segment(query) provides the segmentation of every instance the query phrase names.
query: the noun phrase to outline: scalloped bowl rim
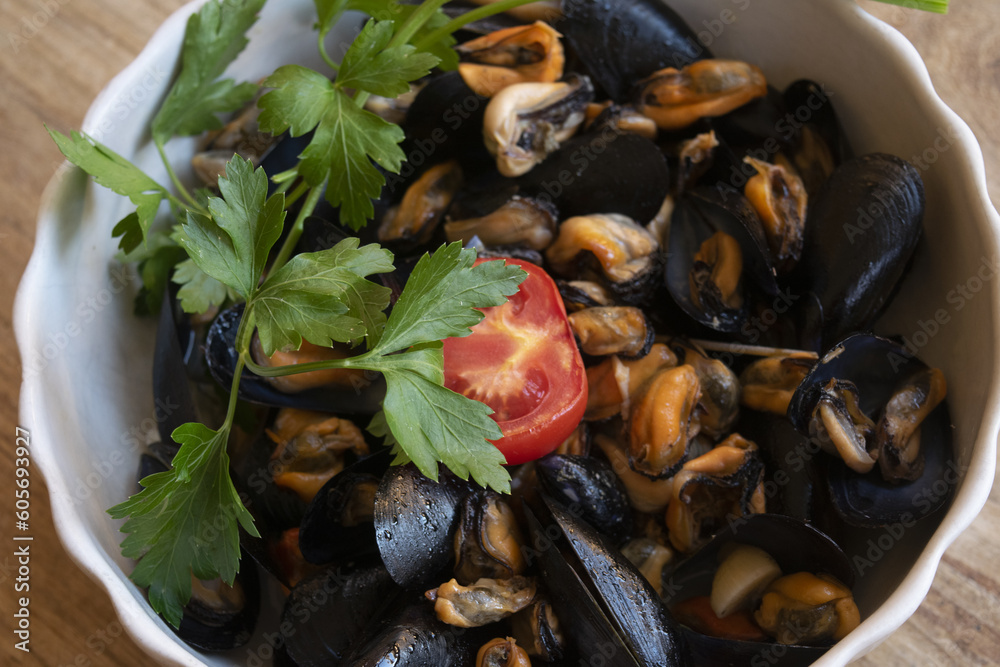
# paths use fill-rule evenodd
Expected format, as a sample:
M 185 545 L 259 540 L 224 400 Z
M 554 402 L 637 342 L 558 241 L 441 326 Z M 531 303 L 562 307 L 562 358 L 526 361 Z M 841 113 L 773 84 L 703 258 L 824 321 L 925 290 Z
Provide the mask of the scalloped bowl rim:
M 33 455 L 48 484 L 55 527 L 68 553 L 87 574 L 107 590 L 124 627 L 141 648 L 164 664 L 201 665 L 204 657 L 179 642 L 162 620 L 152 614 L 120 567 L 105 551 L 87 528 L 77 507 L 69 500 L 70 485 L 58 461 L 59 450 L 46 444 L 53 442 L 45 416 L 49 409 L 43 378 L 29 374 L 26 364 L 21 390 L 20 420 L 31 427 Z M 948 512 L 901 584 L 862 625 L 830 650 L 816 665 L 842 665 L 872 649 L 913 614 L 928 592 L 944 550 L 966 529 L 984 506 L 993 482 L 1000 414 L 995 408 L 984 414 L 963 481 Z M 920 94 L 915 101 L 941 127 L 953 128 L 957 135 L 954 150 L 959 156 L 966 189 L 962 194 L 981 215 L 977 223 L 994 251 L 1000 248 L 997 236 L 1000 219 L 988 196 L 982 152 L 970 128 L 938 96 L 918 52 L 898 31 L 872 16 L 849 0 L 829 0 L 826 4 L 845 21 L 854 22 L 862 39 L 886 41 L 893 52 L 900 72 Z M 42 339 L 36 317 L 38 306 L 30 300 L 44 282 L 46 243 L 57 235 L 58 210 L 71 188 L 76 169 L 59 171 L 48 184 L 40 204 L 35 248 L 17 292 L 15 306 L 15 333 L 23 359 L 27 357 L 29 341 Z M 151 61 L 177 51 L 187 18 L 204 0 L 194 0 L 172 14 L 158 29 L 136 59 L 116 76 L 95 99 L 85 118 L 84 129 L 97 127 L 99 120 L 109 115 L 113 104 Z M 1000 384 L 994 372 L 985 404 L 995 406 L 1000 398 Z M 992 323 L 994 331 L 1000 331 L 1000 310 L 993 290 Z

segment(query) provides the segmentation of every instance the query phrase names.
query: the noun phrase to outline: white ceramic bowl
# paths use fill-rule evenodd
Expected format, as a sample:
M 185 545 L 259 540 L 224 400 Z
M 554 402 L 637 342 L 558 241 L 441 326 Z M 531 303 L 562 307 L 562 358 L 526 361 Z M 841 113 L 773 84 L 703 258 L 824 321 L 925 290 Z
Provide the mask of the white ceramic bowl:
M 859 601 L 865 621 L 817 664 L 842 665 L 874 647 L 910 617 L 928 591 L 942 553 L 982 508 L 992 483 L 998 430 L 997 351 L 1000 347 L 1000 304 L 996 280 L 981 280 L 1000 257 L 997 214 L 988 200 L 981 152 L 969 128 L 937 96 L 916 50 L 898 32 L 869 16 L 850 0 L 758 3 L 747 0 L 671 0 L 717 56 L 733 56 L 758 64 L 778 88 L 802 76 L 821 81 L 833 92 L 835 104 L 856 152 L 886 151 L 920 163 L 927 193 L 926 236 L 905 284 L 879 328 L 911 338 L 926 362 L 943 368 L 949 381 L 959 481 L 953 504 L 940 525 L 906 530 L 901 536 L 864 535 L 882 544 L 863 578 Z M 139 279 L 116 262 L 110 227 L 128 211 L 128 202 L 89 182 L 79 170 L 68 167 L 52 180 L 41 203 L 35 249 L 17 295 L 15 323 L 25 373 L 21 396 L 21 422 L 32 430 L 35 457 L 48 482 L 56 527 L 73 559 L 108 590 L 123 623 L 138 645 L 164 664 L 200 665 L 256 664 L 270 653 L 261 636 L 281 597 L 272 590 L 265 593 L 266 615 L 249 646 L 226 655 L 204 656 L 185 646 L 149 608 L 141 592 L 126 578 L 133 564 L 119 555 L 119 525 L 104 512 L 134 491 L 140 444 L 155 434 L 155 409 L 150 387 L 154 324 L 132 317 L 132 298 Z M 185 7 L 165 22 L 136 60 L 112 81 L 92 105 L 82 128 L 167 183 L 146 130 L 178 56 L 186 19 L 200 2 Z M 314 5 L 308 0 L 270 2 L 252 33 L 251 44 L 230 70 L 236 78 L 254 80 L 291 61 L 317 67 L 312 31 Z M 179 162 L 192 151 L 193 141 L 176 140 L 168 148 Z M 955 296 L 958 285 L 967 285 L 970 298 Z M 948 322 L 935 328 L 930 323 L 943 312 Z

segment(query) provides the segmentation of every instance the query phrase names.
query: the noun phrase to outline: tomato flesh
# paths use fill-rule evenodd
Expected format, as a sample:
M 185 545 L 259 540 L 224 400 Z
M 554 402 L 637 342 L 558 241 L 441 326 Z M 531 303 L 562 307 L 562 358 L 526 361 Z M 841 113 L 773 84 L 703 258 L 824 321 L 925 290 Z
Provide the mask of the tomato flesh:
M 534 460 L 552 451 L 568 437 L 581 421 L 586 406 L 587 390 L 586 374 L 557 286 L 544 270 L 527 262 L 506 258 L 507 264 L 517 264 L 529 274 L 518 291 L 504 305 L 483 309 L 484 318 L 467 337 L 444 340 L 445 386 L 470 398 L 483 402 L 494 410 L 493 417 L 505 435 L 495 443 L 511 465 Z

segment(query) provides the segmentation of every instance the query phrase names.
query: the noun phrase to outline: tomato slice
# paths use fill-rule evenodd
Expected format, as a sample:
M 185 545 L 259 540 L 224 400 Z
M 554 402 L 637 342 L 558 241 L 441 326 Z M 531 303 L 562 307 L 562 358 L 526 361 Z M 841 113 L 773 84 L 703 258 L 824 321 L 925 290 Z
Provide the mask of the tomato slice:
M 473 328 L 470 336 L 444 340 L 445 386 L 470 398 L 483 402 L 494 410 L 493 417 L 505 436 L 495 443 L 511 465 L 527 462 L 548 454 L 560 445 L 580 423 L 586 406 L 587 386 L 585 370 L 557 286 L 544 270 L 527 262 L 505 257 L 508 264 L 517 264 L 529 274 L 518 291 L 504 305 L 483 309 L 486 318 Z

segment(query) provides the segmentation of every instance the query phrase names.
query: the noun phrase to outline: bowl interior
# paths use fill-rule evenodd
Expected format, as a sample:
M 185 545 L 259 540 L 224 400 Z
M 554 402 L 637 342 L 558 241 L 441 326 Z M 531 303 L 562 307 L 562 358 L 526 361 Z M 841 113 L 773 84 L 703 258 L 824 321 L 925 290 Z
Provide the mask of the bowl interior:
M 967 127 L 938 101 L 916 53 L 896 32 L 874 21 L 848 0 L 801 3 L 751 3 L 747 0 L 671 0 L 717 57 L 734 57 L 758 64 L 777 88 L 806 76 L 828 89 L 856 152 L 886 151 L 909 159 L 921 169 L 928 195 L 925 235 L 905 283 L 878 327 L 879 333 L 905 335 L 926 362 L 943 368 L 948 379 L 956 449 L 955 476 L 942 480 L 942 485 L 959 484 L 958 494 L 942 523 L 855 533 L 847 544 L 859 574 L 859 602 L 866 622 L 825 657 L 821 664 L 843 664 L 880 641 L 905 620 L 926 593 L 942 550 L 982 507 L 992 479 L 998 420 L 991 407 L 996 394 L 997 280 L 996 214 L 986 200 L 981 156 Z M 236 665 L 269 657 L 266 618 L 249 646 L 226 655 L 204 656 L 190 650 L 149 610 L 141 593 L 126 580 L 133 564 L 118 554 L 122 535 L 104 511 L 134 492 L 138 457 L 145 443 L 156 437 L 156 418 L 171 407 L 154 405 L 150 388 L 154 322 L 132 316 L 132 298 L 140 283 L 135 273 L 117 263 L 110 228 L 129 211 L 126 201 L 90 183 L 75 169 L 66 169 L 53 180 L 40 211 L 36 248 L 18 294 L 16 322 L 25 375 L 22 396 L 22 422 L 35 429 L 36 457 L 48 480 L 57 526 L 70 553 L 108 589 L 127 627 L 140 645 L 162 661 L 179 664 Z M 168 182 L 146 130 L 173 70 L 190 5 L 169 20 L 134 64 L 116 78 L 91 109 L 83 128 L 163 182 Z M 235 78 L 255 80 L 292 61 L 319 68 L 311 30 L 314 8 L 308 0 L 268 4 L 248 48 L 229 71 Z M 168 148 L 179 164 L 193 149 L 193 141 L 175 140 Z M 329 37 L 335 43 L 349 38 L 358 21 L 347 21 Z M 264 605 L 278 608 L 280 592 L 266 591 Z M 122 100 L 139 100 L 121 114 Z

